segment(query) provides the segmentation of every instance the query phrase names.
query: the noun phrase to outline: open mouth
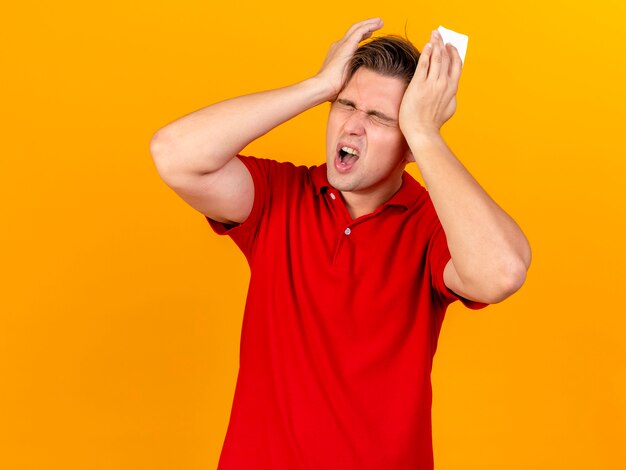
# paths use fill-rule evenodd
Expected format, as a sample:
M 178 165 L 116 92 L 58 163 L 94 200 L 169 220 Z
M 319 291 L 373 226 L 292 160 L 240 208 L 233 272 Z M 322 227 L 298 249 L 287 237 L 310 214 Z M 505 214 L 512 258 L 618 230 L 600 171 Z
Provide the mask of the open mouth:
M 338 151 L 338 165 L 344 169 L 348 169 L 359 159 L 359 154 L 358 150 L 348 146 L 342 146 Z

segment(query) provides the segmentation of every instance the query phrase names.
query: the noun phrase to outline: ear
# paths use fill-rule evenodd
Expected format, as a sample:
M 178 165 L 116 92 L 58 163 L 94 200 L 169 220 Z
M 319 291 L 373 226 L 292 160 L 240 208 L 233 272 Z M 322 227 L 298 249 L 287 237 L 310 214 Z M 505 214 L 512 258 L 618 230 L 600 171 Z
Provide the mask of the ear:
M 407 148 L 404 157 L 407 163 L 415 162 L 415 159 L 413 154 L 409 146 L 407 144 Z

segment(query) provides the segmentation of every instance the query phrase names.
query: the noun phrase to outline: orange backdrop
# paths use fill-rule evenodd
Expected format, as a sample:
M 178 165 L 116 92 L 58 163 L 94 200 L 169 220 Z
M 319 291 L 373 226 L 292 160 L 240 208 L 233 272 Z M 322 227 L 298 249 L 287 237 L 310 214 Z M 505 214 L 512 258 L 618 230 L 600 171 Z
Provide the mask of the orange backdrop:
M 202 216 L 184 203 L 158 177 L 149 152 L 149 139 L 158 128 L 189 112 L 227 97 L 290 84 L 317 72 L 328 48 L 354 21 L 380 15 L 387 23 L 382 33 L 407 33 L 420 49 L 439 24 L 469 35 L 469 47 L 459 91 L 457 113 L 442 129 L 452 149 L 489 192 L 522 226 L 533 246 L 534 258 L 526 285 L 508 301 L 475 313 L 454 304 L 444 323 L 433 372 L 435 461 L 438 469 L 626 469 L 626 358 L 624 292 L 625 232 L 624 83 L 623 36 L 626 8 L 620 0 L 600 0 L 572 6 L 572 2 L 535 0 L 508 4 L 494 0 L 433 2 L 319 1 L 304 8 L 290 2 L 126 1 L 11 2 L 0 15 L 1 111 L 0 232 L 0 469 L 215 469 L 227 426 L 238 365 L 239 336 L 248 277 L 247 263 L 230 240 L 213 235 Z M 326 104 L 310 111 L 249 146 L 246 153 L 311 164 L 323 161 Z

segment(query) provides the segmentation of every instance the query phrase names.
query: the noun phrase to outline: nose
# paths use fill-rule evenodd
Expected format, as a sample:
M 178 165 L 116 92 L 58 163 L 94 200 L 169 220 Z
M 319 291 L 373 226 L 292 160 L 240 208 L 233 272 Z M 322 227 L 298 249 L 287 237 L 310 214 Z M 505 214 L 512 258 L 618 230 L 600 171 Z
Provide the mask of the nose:
M 365 121 L 367 118 L 366 113 L 355 109 L 350 114 L 346 119 L 343 126 L 345 132 L 351 135 L 362 135 L 365 131 Z

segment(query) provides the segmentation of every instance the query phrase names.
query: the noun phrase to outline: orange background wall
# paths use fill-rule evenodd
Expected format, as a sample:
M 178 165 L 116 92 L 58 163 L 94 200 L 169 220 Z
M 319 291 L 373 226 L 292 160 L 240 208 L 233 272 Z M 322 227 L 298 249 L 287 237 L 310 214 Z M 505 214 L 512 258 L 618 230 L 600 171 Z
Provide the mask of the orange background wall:
M 434 365 L 434 443 L 437 469 L 626 469 L 626 368 L 625 249 L 624 55 L 626 7 L 622 1 L 601 0 L 573 6 L 571 1 L 532 1 L 509 4 L 500 1 L 440 2 L 319 1 L 300 7 L 291 2 L 127 1 L 11 2 L 0 16 L 1 109 L 0 118 L 0 469 L 210 469 L 216 466 L 227 425 L 238 364 L 238 345 L 248 272 L 245 261 L 230 240 L 213 235 L 202 216 L 184 203 L 158 177 L 149 152 L 149 139 L 158 128 L 191 111 L 232 96 L 294 83 L 318 71 L 328 47 L 356 20 L 379 15 L 387 22 L 382 33 L 408 33 L 421 50 L 432 29 L 441 25 L 470 35 L 469 48 L 459 90 L 457 114 L 442 129 L 450 146 L 491 195 L 520 223 L 531 242 L 535 256 L 526 285 L 508 301 L 476 313 L 455 305 L 448 311 Z M 326 106 L 319 106 L 249 146 L 246 153 L 311 164 L 323 161 Z

